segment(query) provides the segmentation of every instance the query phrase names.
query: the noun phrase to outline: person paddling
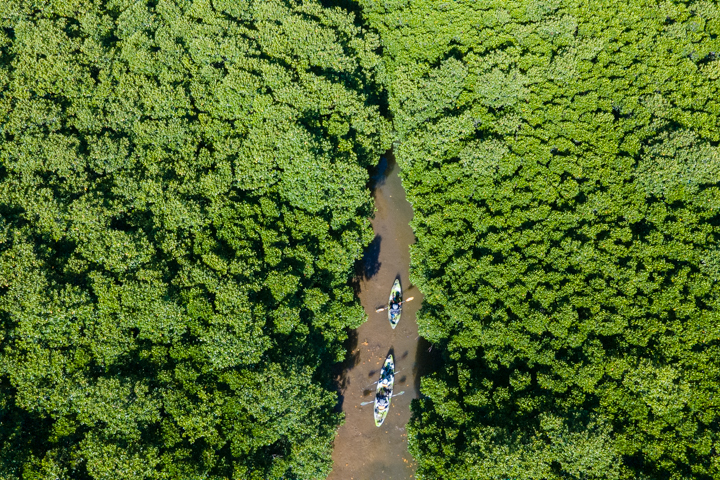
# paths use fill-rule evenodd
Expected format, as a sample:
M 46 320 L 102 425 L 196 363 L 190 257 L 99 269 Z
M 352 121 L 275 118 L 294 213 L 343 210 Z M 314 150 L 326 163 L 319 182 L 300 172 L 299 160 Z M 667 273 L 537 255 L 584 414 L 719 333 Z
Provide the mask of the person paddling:
M 414 297 L 410 297 L 406 300 L 404 301 L 400 301 L 391 304 L 392 311 L 395 312 L 397 308 L 399 311 L 399 306 L 403 304 L 411 301 L 414 300 Z M 381 307 L 376 309 L 376 313 L 382 312 L 388 309 L 388 307 Z
M 381 412 L 388 408 L 389 404 L 389 400 L 387 396 L 383 396 L 383 397 L 378 398 L 377 404 L 377 408 L 379 412 Z

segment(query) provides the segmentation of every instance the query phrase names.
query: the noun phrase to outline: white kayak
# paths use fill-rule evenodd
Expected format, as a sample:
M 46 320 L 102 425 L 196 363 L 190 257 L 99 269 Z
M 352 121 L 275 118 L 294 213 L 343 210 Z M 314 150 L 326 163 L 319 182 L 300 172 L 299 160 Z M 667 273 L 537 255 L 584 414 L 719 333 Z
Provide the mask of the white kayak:
M 392 328 L 395 329 L 395 328 L 400 320 L 402 311 L 402 291 L 399 279 L 396 279 L 391 290 L 388 303 L 388 318 Z
M 374 409 L 374 417 L 376 426 L 381 426 L 387 416 L 393 391 L 395 370 L 393 357 L 391 353 L 387 358 L 381 370 L 380 380 L 377 385 Z

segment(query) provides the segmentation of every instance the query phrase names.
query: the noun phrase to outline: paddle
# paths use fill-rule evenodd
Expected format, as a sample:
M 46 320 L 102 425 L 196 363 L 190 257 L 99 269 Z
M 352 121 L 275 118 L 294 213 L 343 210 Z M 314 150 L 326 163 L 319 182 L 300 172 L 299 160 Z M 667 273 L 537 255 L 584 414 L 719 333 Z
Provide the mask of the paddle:
M 378 313 L 384 311 L 388 309 L 388 307 L 382 307 L 377 309 L 376 308 L 376 313 Z M 401 304 L 412 301 L 415 298 L 413 297 L 409 297 L 407 300 L 399 302 L 399 304 Z
M 371 400 L 373 401 L 362 402 L 360 405 L 362 406 L 367 405 L 373 403 L 374 403 L 375 400 Z M 402 391 L 396 394 L 390 396 L 399 396 L 404 394 L 405 392 L 406 391 Z

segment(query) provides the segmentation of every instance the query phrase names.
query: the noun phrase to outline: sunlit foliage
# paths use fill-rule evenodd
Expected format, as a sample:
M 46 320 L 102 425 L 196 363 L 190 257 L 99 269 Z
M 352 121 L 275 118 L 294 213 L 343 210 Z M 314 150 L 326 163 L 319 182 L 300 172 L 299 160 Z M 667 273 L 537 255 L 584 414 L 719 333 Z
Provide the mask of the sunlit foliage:
M 399 137 L 396 153 L 415 214 L 411 277 L 426 296 L 419 320 L 421 334 L 445 352 L 441 372 L 422 380 L 423 398 L 414 402 L 410 433 L 411 451 L 419 462 L 418 476 L 427 479 L 592 479 L 720 479 L 718 413 L 720 405 L 720 249 L 720 150 L 720 12 L 716 1 L 490 1 L 363 0 L 370 23 L 380 31 L 386 57 L 391 110 Z
M 248 0 L 158 1 L 3 0 L 0 9 L 0 477 L 96 479 L 322 478 L 329 472 L 331 443 L 340 419 L 327 365 L 340 359 L 347 327 L 357 327 L 365 318 L 347 283 L 352 265 L 373 235 L 367 220 L 373 208 L 367 185 L 367 168 L 388 145 L 388 123 L 380 117 L 375 91 L 380 70 L 378 37 L 359 28 L 351 14 L 310 1 Z

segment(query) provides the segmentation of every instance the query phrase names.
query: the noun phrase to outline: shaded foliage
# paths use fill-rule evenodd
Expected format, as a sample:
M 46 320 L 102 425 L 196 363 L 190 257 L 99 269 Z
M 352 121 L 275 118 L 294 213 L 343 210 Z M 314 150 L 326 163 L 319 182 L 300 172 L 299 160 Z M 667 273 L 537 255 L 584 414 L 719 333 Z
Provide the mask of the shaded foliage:
M 720 364 L 719 272 L 720 142 L 720 13 L 716 2 L 588 1 L 366 1 L 363 11 L 383 40 L 391 108 L 399 138 L 395 152 L 415 215 L 413 225 L 418 241 L 412 248 L 412 280 L 426 295 L 418 320 L 421 334 L 444 351 L 445 369 L 422 380 L 423 398 L 414 401 L 409 443 L 421 478 L 706 479 L 720 477 L 718 417 Z
M 357 327 L 365 317 L 348 284 L 354 262 L 373 237 L 367 219 L 372 213 L 367 168 L 388 145 L 388 127 L 373 99 L 381 69 L 378 37 L 359 28 L 352 14 L 311 1 L 47 1 L 0 1 L 0 419 L 0 475 L 4 478 L 258 478 L 322 478 L 330 471 L 330 445 L 342 416 L 333 410 L 337 398 L 329 383 L 329 364 L 342 359 L 347 328 Z

